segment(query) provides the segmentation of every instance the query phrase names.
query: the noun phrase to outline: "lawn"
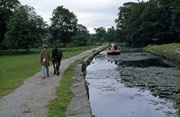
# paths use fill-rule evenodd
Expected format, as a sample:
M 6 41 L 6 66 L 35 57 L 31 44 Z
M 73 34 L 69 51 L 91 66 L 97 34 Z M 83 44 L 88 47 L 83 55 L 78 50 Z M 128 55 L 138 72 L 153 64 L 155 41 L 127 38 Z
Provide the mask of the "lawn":
M 39 49 L 34 49 L 30 54 L 20 55 L 6 55 L 0 56 L 0 93 L 0 97 L 4 96 L 12 92 L 21 85 L 22 85 L 25 79 L 34 75 L 36 74 L 34 73 L 40 72 L 41 68 L 39 60 L 40 60 L 39 55 L 41 54 L 39 54 L 41 50 Z M 96 46 L 88 46 L 86 47 L 82 47 L 66 48 L 62 48 L 63 52 L 63 59 L 66 59 L 76 55 L 91 48 L 93 48 Z M 51 50 L 50 48 L 49 50 Z M 17 50 L 16 52 L 18 52 Z

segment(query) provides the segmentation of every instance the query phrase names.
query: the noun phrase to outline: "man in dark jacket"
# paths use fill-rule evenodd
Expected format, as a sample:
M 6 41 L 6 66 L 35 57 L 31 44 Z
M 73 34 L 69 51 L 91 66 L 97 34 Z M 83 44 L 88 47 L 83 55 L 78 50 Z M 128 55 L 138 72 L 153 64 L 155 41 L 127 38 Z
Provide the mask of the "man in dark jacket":
M 41 70 L 43 80 L 45 77 L 45 71 L 46 73 L 48 78 L 49 76 L 49 65 L 50 55 L 48 51 L 47 50 L 48 46 L 47 45 L 43 45 L 43 50 L 40 54 L 40 63 L 42 67 L 42 72 Z

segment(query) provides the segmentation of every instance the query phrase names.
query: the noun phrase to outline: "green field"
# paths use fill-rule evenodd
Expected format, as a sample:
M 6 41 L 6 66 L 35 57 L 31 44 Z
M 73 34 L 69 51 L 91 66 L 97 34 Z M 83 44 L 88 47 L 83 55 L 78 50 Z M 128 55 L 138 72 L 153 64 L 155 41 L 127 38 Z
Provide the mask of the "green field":
M 33 49 L 31 53 L 30 54 L 20 55 L 6 55 L 0 56 L 0 93 L 0 97 L 4 96 L 10 93 L 16 89 L 18 87 L 23 84 L 23 83 L 25 79 L 34 75 L 36 74 L 34 73 L 40 72 L 41 68 L 39 60 L 40 60 L 40 53 L 41 49 Z M 76 55 L 82 52 L 91 48 L 93 48 L 96 46 L 89 46 L 85 47 L 81 47 L 67 48 L 62 48 L 63 52 L 63 59 L 66 59 Z M 15 52 L 18 54 L 18 51 Z M 51 50 L 50 48 L 49 50 Z

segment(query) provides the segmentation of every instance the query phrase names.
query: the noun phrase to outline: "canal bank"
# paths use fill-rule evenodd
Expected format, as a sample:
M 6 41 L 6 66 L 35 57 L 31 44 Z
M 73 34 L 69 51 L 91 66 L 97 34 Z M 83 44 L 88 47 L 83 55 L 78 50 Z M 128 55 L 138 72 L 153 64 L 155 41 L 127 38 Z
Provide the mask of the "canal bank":
M 125 48 L 120 56 L 107 56 L 105 51 L 102 52 L 95 57 L 87 68 L 87 72 L 86 79 L 88 85 L 90 96 L 90 102 L 92 110 L 93 115 L 97 117 L 108 117 L 110 116 L 117 117 L 121 116 L 126 117 L 168 117 L 178 117 L 175 107 L 174 97 L 179 90 L 178 85 L 180 81 L 179 79 L 180 74 L 179 70 L 164 63 L 157 57 L 153 57 L 147 53 L 146 53 L 139 49 L 135 49 Z
M 178 78 L 180 74 L 179 70 L 168 65 L 164 63 L 157 57 L 153 57 L 147 53 L 145 53 L 140 49 L 123 49 L 124 53 L 117 58 L 117 56 L 107 57 L 105 51 L 101 52 L 94 52 L 86 58 L 83 65 L 79 65 L 75 68 L 75 72 L 74 79 L 76 79 L 76 83 L 72 86 L 72 90 L 75 96 L 68 107 L 66 113 L 69 117 L 90 117 L 94 116 L 97 117 L 107 117 L 111 116 L 115 117 L 119 117 L 120 115 L 124 117 L 142 117 L 146 116 L 149 117 L 179 117 L 177 113 L 179 111 L 175 109 L 178 105 L 177 97 L 180 91 L 180 89 L 178 86 L 180 80 Z M 98 79 L 92 77 L 88 72 L 89 68 L 92 69 L 92 64 L 94 67 L 95 73 L 98 77 Z M 107 112 L 113 108 L 114 112 Z M 101 66 L 96 69 L 97 63 Z M 86 79 L 84 79 L 85 71 L 86 73 Z M 113 95 L 116 97 L 108 98 Z M 99 96 L 99 94 L 104 94 L 103 96 Z M 101 61 L 103 59 L 106 64 Z M 97 105 L 97 104 L 101 103 L 101 106 Z M 119 105 L 123 105 L 123 107 L 119 107 Z M 98 88 L 93 90 L 93 87 Z M 94 111 L 95 110 L 99 111 L 99 113 Z M 130 110 L 123 110 L 127 108 Z M 106 67 L 108 69 L 102 69 Z M 91 93 L 95 91 L 92 95 Z M 94 99 L 92 97 L 97 97 Z M 102 93 L 106 92 L 107 94 Z M 103 112 L 104 110 L 105 107 L 105 112 Z M 110 69 L 107 67 L 111 67 Z M 91 101 L 95 100 L 95 102 Z
M 155 45 L 150 45 L 144 48 L 144 52 L 145 51 L 161 58 L 172 62 L 169 63 L 173 62 L 171 63 L 174 65 L 180 69 L 180 65 L 176 65 L 179 64 L 180 64 L 180 43 L 173 43 L 171 44 Z
M 92 117 L 92 114 L 89 101 L 89 97 L 87 85 L 84 78 L 85 72 L 85 70 L 88 64 L 90 63 L 94 56 L 95 56 L 101 52 L 101 51 L 105 49 L 105 47 L 103 47 L 98 50 L 94 51 L 85 58 L 83 64 L 81 64 L 77 65 L 74 71 L 74 75 L 73 79 L 75 79 L 75 81 L 71 88 L 72 92 L 73 92 L 74 96 L 71 101 L 67 108 L 66 112 L 65 112 L 68 117 Z
M 178 68 L 179 70 L 180 68 L 180 44 L 178 43 L 174 44 L 168 44 L 156 46 L 148 46 L 145 48 L 144 49 L 145 52 L 151 53 L 151 54 L 159 57 L 168 63 Z M 176 104 L 176 108 L 179 110 L 180 110 L 180 88 L 178 85 L 174 92 L 176 93 L 173 93 L 173 99 L 175 100 Z M 180 116 L 180 112 L 179 112 L 179 116 Z

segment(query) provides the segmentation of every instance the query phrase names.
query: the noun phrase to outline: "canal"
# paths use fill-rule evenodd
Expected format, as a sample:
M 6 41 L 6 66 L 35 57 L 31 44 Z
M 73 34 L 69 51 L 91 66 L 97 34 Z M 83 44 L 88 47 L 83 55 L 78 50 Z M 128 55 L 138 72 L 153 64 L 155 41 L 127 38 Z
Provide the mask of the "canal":
M 87 68 L 86 80 L 88 85 L 89 93 L 89 99 L 92 111 L 92 114 L 96 117 L 178 117 L 177 110 L 175 108 L 175 104 L 174 100 L 175 96 L 180 90 L 179 86 L 180 80 L 180 70 L 179 70 L 164 63 L 158 58 L 152 56 L 147 53 L 143 52 L 139 49 L 123 48 L 121 55 L 107 56 L 106 50 L 101 52 L 101 53 L 94 57 L 90 64 Z

